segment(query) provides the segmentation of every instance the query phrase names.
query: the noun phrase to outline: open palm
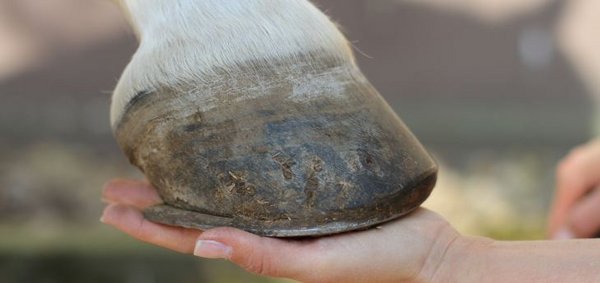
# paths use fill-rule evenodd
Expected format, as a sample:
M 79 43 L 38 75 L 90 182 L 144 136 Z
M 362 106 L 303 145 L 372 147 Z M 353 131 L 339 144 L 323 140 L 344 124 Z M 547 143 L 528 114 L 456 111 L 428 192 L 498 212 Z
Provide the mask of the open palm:
M 106 185 L 103 192 L 103 199 L 109 203 L 102 216 L 102 222 L 109 224 L 137 239 L 180 252 L 208 258 L 221 258 L 229 260 L 251 272 L 274 277 L 284 277 L 309 282 L 414 282 L 431 281 L 449 245 L 459 236 L 444 219 L 432 212 L 425 209 L 419 209 L 407 217 L 390 222 L 374 229 L 319 238 L 295 239 L 281 239 L 262 237 L 234 228 L 217 228 L 205 231 L 167 226 L 144 220 L 141 209 L 162 202 L 153 186 L 144 181 L 122 180 L 113 180 Z

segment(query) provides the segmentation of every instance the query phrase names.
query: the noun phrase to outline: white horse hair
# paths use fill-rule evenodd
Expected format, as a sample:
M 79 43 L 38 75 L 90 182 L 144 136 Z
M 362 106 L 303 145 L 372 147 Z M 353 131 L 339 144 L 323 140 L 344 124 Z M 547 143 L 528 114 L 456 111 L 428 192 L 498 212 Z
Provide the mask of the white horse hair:
M 314 52 L 325 54 L 350 66 L 354 66 L 354 58 L 349 44 L 344 36 L 328 18 L 310 2 L 305 0 L 116 0 L 121 7 L 129 20 L 141 44 L 120 79 L 114 92 L 111 110 L 111 125 L 115 128 L 122 116 L 127 104 L 139 93 L 151 91 L 163 86 L 174 86 L 185 83 L 200 83 L 214 72 L 215 67 L 233 69 L 244 63 L 256 61 L 279 61 Z

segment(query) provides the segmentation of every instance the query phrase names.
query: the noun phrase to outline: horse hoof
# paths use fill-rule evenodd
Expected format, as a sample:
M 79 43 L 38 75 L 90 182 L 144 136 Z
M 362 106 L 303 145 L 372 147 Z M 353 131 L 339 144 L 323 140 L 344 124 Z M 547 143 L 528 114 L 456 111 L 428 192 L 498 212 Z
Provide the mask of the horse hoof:
M 218 72 L 201 83 L 168 87 L 138 94 L 127 106 L 115 130 L 118 142 L 133 164 L 141 169 L 163 198 L 164 204 L 146 209 L 145 216 L 155 222 L 204 230 L 218 226 L 232 226 L 261 235 L 281 237 L 316 236 L 367 228 L 403 215 L 417 208 L 429 195 L 436 181 L 437 166 L 428 153 L 356 67 L 322 59 L 322 65 L 308 64 L 283 72 L 267 68 L 258 71 L 250 66 L 242 66 L 235 72 Z

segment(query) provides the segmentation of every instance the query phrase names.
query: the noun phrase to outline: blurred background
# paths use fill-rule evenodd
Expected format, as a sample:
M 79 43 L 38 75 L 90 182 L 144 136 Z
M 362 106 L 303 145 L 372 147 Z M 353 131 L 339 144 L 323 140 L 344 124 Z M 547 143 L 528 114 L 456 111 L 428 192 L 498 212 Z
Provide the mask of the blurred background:
M 320 0 L 315 3 L 338 22 L 354 45 L 360 65 L 370 79 L 441 164 L 440 181 L 426 206 L 442 214 L 463 233 L 510 240 L 543 238 L 547 211 L 553 193 L 555 165 L 571 148 L 588 140 L 599 132 L 595 109 L 600 95 L 600 2 L 595 0 Z M 113 139 L 108 122 L 111 90 L 136 47 L 136 42 L 118 9 L 109 0 L 0 0 L 0 278 L 4 282 L 281 282 L 249 275 L 229 263 L 200 260 L 137 242 L 97 222 L 103 207 L 100 201 L 101 187 L 106 180 L 116 177 L 142 177 L 124 158 Z

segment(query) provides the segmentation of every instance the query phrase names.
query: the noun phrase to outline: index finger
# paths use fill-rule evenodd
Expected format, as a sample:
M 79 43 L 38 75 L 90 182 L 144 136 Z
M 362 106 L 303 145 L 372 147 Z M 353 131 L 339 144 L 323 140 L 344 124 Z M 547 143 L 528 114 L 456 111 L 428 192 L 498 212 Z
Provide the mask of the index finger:
M 600 142 L 593 142 L 572 152 L 559 166 L 557 172 L 557 187 L 550 217 L 550 234 L 557 233 L 560 228 L 567 224 L 569 212 L 572 208 L 583 196 L 600 182 Z

